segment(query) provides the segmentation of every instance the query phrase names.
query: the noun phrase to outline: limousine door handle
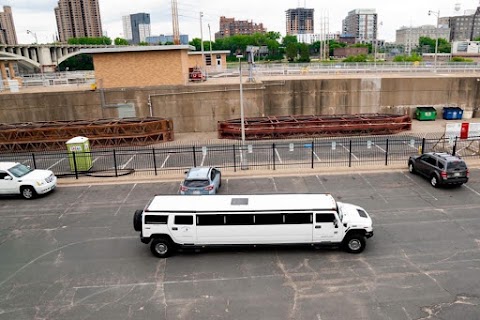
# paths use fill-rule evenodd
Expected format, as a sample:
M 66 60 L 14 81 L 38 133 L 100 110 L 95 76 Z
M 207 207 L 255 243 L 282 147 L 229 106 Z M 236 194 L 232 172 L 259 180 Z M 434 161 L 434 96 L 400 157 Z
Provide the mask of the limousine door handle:
M 172 230 L 178 230 L 178 228 L 176 227 L 172 227 Z
M 315 226 L 315 229 L 320 229 L 322 227 L 320 226 Z

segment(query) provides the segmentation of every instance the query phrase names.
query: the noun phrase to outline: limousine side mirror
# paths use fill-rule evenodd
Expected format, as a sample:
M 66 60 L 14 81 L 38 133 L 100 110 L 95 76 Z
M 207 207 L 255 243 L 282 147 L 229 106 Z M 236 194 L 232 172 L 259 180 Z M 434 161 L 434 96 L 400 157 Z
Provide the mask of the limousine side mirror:
M 4 177 L 4 180 L 10 180 L 14 179 L 10 176 L 8 175 Z
M 333 223 L 336 229 L 337 227 L 338 229 L 338 221 L 336 220 L 334 220 Z

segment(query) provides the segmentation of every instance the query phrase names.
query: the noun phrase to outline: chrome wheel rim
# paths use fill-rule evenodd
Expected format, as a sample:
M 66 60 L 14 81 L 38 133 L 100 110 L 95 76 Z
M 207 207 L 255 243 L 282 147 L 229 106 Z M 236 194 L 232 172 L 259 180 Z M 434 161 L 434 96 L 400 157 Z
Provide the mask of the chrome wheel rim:
M 409 170 L 412 174 L 413 170 L 413 164 L 410 164 L 409 166 Z
M 29 199 L 30 198 L 34 195 L 33 194 L 32 190 L 31 190 L 28 188 L 27 188 L 23 190 L 23 195 L 24 197 Z
M 436 186 L 437 182 L 436 177 L 432 177 L 431 180 L 431 182 L 432 186 Z
M 163 243 L 159 243 L 155 245 L 155 249 L 158 254 L 162 255 L 166 254 L 168 250 L 168 246 Z
M 353 251 L 356 251 L 360 249 L 361 247 L 361 242 L 357 239 L 351 239 L 348 244 L 349 248 Z

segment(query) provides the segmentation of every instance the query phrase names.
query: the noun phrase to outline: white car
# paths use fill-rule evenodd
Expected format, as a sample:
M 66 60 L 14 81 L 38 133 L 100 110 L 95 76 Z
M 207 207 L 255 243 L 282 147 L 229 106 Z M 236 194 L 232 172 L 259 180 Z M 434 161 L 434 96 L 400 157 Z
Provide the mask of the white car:
M 14 162 L 0 162 L 0 195 L 20 194 L 24 199 L 33 199 L 36 195 L 48 193 L 56 188 L 57 178 L 51 170 L 43 170 L 33 169 L 20 163 Z

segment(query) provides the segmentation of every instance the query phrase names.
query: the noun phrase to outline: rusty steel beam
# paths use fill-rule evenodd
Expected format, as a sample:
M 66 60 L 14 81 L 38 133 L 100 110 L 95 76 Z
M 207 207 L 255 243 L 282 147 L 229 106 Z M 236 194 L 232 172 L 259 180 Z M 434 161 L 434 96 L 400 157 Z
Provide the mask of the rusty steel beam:
M 74 137 L 79 136 L 84 136 L 89 138 L 91 147 L 103 147 L 137 145 L 145 145 L 174 140 L 172 120 L 161 118 L 148 117 L 150 118 L 143 118 L 105 119 L 90 120 L 60 121 L 17 123 L 8 124 L 0 123 L 0 151 L 21 151 L 44 150 L 58 150 L 65 149 L 65 142 Z
M 289 116 L 267 117 L 253 117 L 245 119 L 245 138 L 251 140 L 258 139 L 316 137 L 351 135 L 362 135 L 391 134 L 411 129 L 411 117 L 404 115 L 374 114 L 358 114 L 356 115 L 309 115 Z M 225 139 L 240 139 L 241 135 L 241 119 L 233 119 L 231 120 L 218 122 L 218 137 Z

